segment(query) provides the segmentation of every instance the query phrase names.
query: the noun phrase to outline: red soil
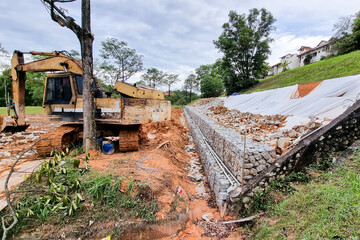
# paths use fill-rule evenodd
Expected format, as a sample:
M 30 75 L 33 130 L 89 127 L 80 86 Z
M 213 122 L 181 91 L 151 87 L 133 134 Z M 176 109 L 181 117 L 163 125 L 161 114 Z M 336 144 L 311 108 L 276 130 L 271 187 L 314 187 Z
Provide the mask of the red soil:
M 298 90 L 300 99 L 302 97 L 303 97 L 307 95 L 319 85 L 322 81 L 316 81 L 318 82 L 314 82 L 303 84 L 298 85 Z

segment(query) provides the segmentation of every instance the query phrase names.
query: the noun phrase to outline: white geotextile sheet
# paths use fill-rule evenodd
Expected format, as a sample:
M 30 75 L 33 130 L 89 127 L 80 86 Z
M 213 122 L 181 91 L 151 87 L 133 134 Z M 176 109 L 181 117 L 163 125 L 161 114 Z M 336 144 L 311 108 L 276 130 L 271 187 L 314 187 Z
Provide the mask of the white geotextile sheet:
M 236 109 L 242 112 L 250 112 L 255 114 L 270 115 L 280 114 L 283 115 L 289 115 L 288 122 L 286 128 L 290 128 L 295 125 L 304 124 L 308 120 L 316 119 L 320 122 L 326 122 L 335 118 L 341 114 L 357 100 L 360 99 L 360 75 L 354 75 L 335 79 L 325 80 L 321 83 L 311 92 L 307 95 L 301 98 L 291 98 L 298 94 L 298 85 L 281 88 L 248 94 L 243 94 L 224 98 L 224 106 L 230 109 Z

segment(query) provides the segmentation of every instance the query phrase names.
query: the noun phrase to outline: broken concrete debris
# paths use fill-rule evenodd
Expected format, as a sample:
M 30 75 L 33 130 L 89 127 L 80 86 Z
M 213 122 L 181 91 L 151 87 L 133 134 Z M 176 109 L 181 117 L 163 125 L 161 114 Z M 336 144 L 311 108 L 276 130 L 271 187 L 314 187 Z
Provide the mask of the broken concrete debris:
M 249 199 L 254 195 L 254 191 L 260 191 L 276 178 L 283 177 L 294 169 L 310 163 L 314 159 L 335 150 L 342 150 L 358 138 L 360 134 L 360 128 L 354 112 L 360 109 L 359 101 L 348 109 L 333 121 L 320 121 L 316 116 L 298 125 L 294 125 L 290 128 L 284 127 L 290 116 L 276 115 L 271 116 L 231 110 L 223 106 L 224 98 L 217 98 L 213 99 L 204 99 L 197 102 L 192 106 L 184 108 L 189 118 L 189 125 L 194 124 L 198 126 L 226 165 L 242 184 L 238 188 L 238 196 L 243 196 L 245 207 Z M 232 198 L 235 194 L 228 194 L 225 198 L 220 186 L 229 187 L 220 178 L 212 181 L 212 176 L 216 176 L 218 169 L 211 164 L 212 160 L 207 160 L 207 156 L 204 152 L 200 143 L 199 152 L 206 172 L 220 208 L 224 205 L 224 199 Z M 195 127 L 189 126 L 197 143 Z M 337 137 L 332 139 L 335 130 Z

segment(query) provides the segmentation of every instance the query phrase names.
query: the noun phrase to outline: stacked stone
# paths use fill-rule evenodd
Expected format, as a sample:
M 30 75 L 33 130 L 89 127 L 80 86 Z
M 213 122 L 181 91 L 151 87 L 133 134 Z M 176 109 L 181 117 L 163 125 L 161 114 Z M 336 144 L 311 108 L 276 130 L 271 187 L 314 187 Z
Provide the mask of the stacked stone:
M 201 135 L 192 118 L 189 116 L 188 111 L 185 111 L 185 116 L 191 133 L 198 150 L 202 164 L 210 186 L 214 193 L 216 198 L 216 202 L 220 210 L 223 208 L 227 200 L 228 196 L 228 190 L 230 186 L 230 182 L 227 179 L 224 173 L 222 172 L 215 159 L 207 149 L 205 142 L 201 139 Z
M 197 125 L 217 154 L 232 173 L 240 182 L 244 181 L 245 185 L 250 180 L 254 178 L 268 168 L 276 160 L 277 156 L 274 149 L 268 145 L 260 142 L 256 142 L 251 139 L 246 139 L 244 154 L 244 136 L 233 130 L 215 123 L 212 118 L 210 118 L 199 112 L 197 108 L 187 107 L 185 109 L 186 114 L 190 116 L 193 123 L 188 124 L 190 128 L 195 128 Z M 207 159 L 211 159 L 210 154 L 206 148 L 202 146 L 203 144 L 198 142 L 194 136 L 194 138 L 196 143 L 199 148 L 201 158 L 211 186 L 216 196 L 230 185 L 226 184 L 223 178 L 215 176 L 220 173 L 213 173 L 213 171 L 217 172 L 221 172 L 215 161 L 209 160 Z

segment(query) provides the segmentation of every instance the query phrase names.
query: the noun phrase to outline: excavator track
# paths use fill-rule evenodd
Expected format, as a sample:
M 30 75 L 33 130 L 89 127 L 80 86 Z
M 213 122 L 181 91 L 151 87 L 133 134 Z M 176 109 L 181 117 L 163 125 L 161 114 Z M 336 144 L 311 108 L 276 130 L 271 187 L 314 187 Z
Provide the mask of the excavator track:
M 77 131 L 78 127 L 74 126 L 70 126 L 64 125 L 66 126 L 61 126 L 56 129 L 52 131 L 42 135 L 40 139 L 44 139 L 37 143 L 36 148 L 37 153 L 41 156 L 50 156 L 50 155 L 53 150 L 56 152 L 62 151 L 76 141 L 77 137 Z
M 139 126 L 135 126 L 129 129 L 120 130 L 119 135 L 119 148 L 120 152 L 126 152 L 135 151 L 139 150 Z

